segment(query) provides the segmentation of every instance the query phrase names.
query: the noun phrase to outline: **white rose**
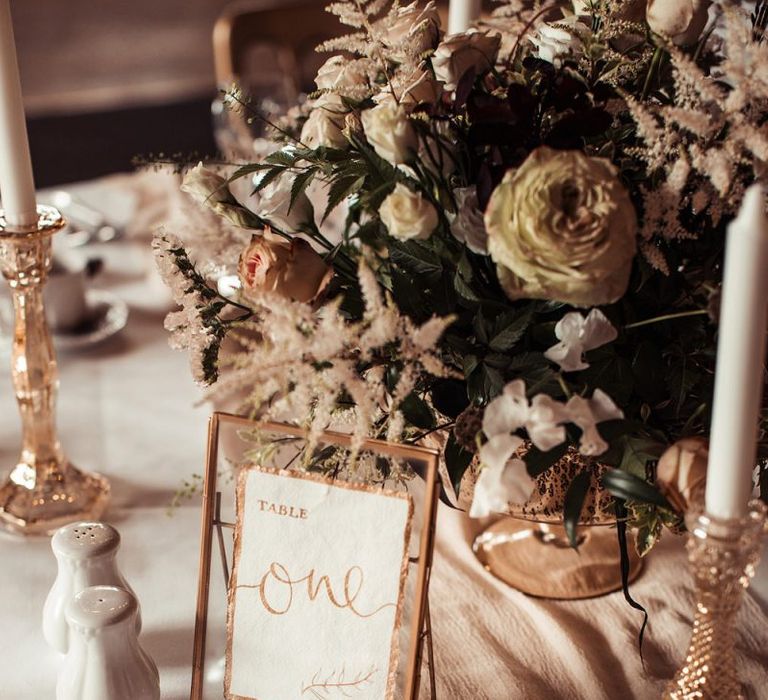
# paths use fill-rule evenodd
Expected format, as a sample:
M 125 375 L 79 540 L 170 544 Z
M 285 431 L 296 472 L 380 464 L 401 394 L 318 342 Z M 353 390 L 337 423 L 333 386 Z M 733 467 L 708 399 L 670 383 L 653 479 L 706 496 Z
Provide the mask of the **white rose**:
M 573 54 L 582 48 L 582 42 L 574 32 L 552 24 L 544 23 L 538 29 L 534 35 L 529 38 L 530 42 L 537 48 L 536 54 L 538 58 L 559 67 L 562 58 Z M 570 25 L 575 27 L 576 16 L 556 22 L 560 25 Z
M 345 148 L 348 142 L 342 131 L 345 125 L 345 117 L 349 111 L 339 95 L 332 93 L 325 93 L 314 102 L 311 112 L 302 129 L 301 136 L 301 142 L 312 149 L 322 146 L 336 148 Z
M 292 178 L 283 176 L 268 185 L 262 190 L 259 205 L 258 214 L 283 231 L 289 233 L 293 233 L 302 229 L 305 225 L 310 224 L 314 221 L 314 213 L 312 205 L 306 194 L 302 191 L 290 206 Z
M 646 19 L 648 24 L 655 33 L 669 38 L 675 45 L 683 46 L 692 44 L 696 42 L 707 24 L 710 0 L 649 0 L 646 12 Z
M 359 59 L 352 60 L 340 55 L 335 55 L 328 59 L 319 69 L 315 81 L 318 89 L 337 93 L 343 96 L 360 99 L 371 95 L 370 83 L 365 60 Z
M 421 104 L 434 105 L 440 101 L 444 87 L 441 82 L 437 81 L 431 72 L 422 68 L 418 68 L 404 78 L 399 79 L 394 86 L 395 93 L 399 100 L 400 105 L 409 110 Z M 394 101 L 392 93 L 389 87 L 374 97 L 374 101 L 380 104 L 385 102 Z
M 488 237 L 486 232 L 483 214 L 479 209 L 476 187 L 455 188 L 454 193 L 457 204 L 457 213 L 450 226 L 451 233 L 460 241 L 466 244 L 471 251 L 480 254 L 487 254 L 487 241 Z
M 487 71 L 493 66 L 500 47 L 501 38 L 499 34 L 490 34 L 472 29 L 467 32 L 449 36 L 444 39 L 437 48 L 433 57 L 432 63 L 437 79 L 444 82 L 447 90 L 455 90 L 460 78 L 472 68 L 479 74 Z
M 561 151 L 541 146 L 532 152 L 520 167 L 509 171 L 493 192 L 485 212 L 485 222 L 489 237 L 489 252 L 497 267 L 500 283 L 510 299 L 549 299 L 580 306 L 600 306 L 618 301 L 626 293 L 635 253 L 637 226 L 634 206 L 613 165 L 606 159 L 586 156 L 582 151 Z
M 227 179 L 208 169 L 201 162 L 186 173 L 180 189 L 191 196 L 199 203 L 211 209 L 219 215 L 224 217 L 236 225 L 248 228 L 256 224 L 252 213 L 237 200 L 231 191 Z
M 406 109 L 396 104 L 393 100 L 388 100 L 370 109 L 362 112 L 361 119 L 366 137 L 368 141 L 378 155 L 389 162 L 398 165 L 407 162 L 412 156 L 418 145 L 418 139 L 414 128 L 411 124 Z
M 398 8 L 393 20 L 387 16 L 384 21 L 389 22 L 384 28 L 384 42 L 389 47 L 391 56 L 396 60 L 401 61 L 405 59 L 407 54 L 417 56 L 434 48 L 439 38 L 440 18 L 434 2 L 430 1 L 423 8 L 419 6 L 419 2 L 416 0 L 409 5 Z
M 379 213 L 382 221 L 388 229 L 390 235 L 400 240 L 417 239 L 428 239 L 438 225 L 438 215 L 433 205 L 423 198 L 421 194 L 413 191 L 399 182 L 381 205 Z

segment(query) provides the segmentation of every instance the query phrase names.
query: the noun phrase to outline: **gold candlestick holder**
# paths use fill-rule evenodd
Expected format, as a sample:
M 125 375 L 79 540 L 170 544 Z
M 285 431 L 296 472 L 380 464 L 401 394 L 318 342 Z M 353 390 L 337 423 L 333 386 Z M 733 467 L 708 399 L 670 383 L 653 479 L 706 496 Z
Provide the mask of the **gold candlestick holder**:
M 82 519 L 98 519 L 106 506 L 109 494 L 109 483 L 104 477 L 78 470 L 64 456 L 57 436 L 55 424 L 55 407 L 58 384 L 57 365 L 43 304 L 43 287 L 52 263 L 51 236 L 64 227 L 64 219 L 56 209 L 39 206 L 37 225 L 26 227 L 9 225 L 0 210 L 0 271 L 10 285 L 14 309 L 14 326 L 12 352 L 12 378 L 22 423 L 22 445 L 20 460 L 0 488 L 0 525 L 13 532 L 21 534 L 50 534 L 63 524 Z
M 741 604 L 743 596 L 759 560 L 760 544 L 766 521 L 766 507 L 761 501 L 750 502 L 748 516 L 738 519 L 720 519 L 706 514 L 692 513 L 686 519 L 690 534 L 687 546 L 696 590 L 696 608 L 691 639 L 684 664 L 669 684 L 664 695 L 664 700 L 743 700 L 744 696 L 736 669 L 735 656 L 735 618 Z

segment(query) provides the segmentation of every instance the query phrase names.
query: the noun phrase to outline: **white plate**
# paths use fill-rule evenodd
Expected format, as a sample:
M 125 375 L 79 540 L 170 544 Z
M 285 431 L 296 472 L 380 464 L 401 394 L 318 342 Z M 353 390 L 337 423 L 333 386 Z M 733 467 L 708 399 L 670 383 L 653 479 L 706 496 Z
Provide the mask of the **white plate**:
M 84 324 L 77 330 L 69 332 L 53 333 L 53 339 L 57 349 L 67 351 L 90 347 L 112 337 L 126 326 L 128 317 L 128 306 L 122 299 L 107 291 L 89 288 L 86 292 L 86 301 L 89 308 L 92 312 L 92 320 Z

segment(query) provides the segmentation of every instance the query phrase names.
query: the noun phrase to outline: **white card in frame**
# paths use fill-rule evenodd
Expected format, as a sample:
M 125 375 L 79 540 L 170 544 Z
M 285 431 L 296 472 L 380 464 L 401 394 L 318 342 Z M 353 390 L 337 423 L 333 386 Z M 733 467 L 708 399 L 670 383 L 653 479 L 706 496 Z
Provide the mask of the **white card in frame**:
M 220 516 L 219 457 L 220 428 L 247 430 L 290 440 L 306 438 L 306 431 L 295 426 L 217 412 L 209 420 L 208 443 L 203 489 L 201 549 L 190 700 L 203 700 L 205 686 L 216 677 L 216 662 L 207 677 L 206 652 L 214 540 L 218 540 L 227 589 L 227 666 L 224 680 L 229 698 L 255 697 L 259 700 L 326 699 L 329 689 L 346 698 L 355 686 L 366 700 L 394 699 L 393 678 L 397 674 L 398 699 L 417 700 L 425 648 L 431 699 L 436 697 L 428 591 L 432 562 L 439 487 L 437 476 L 439 453 L 434 449 L 370 439 L 364 441 L 362 449 L 382 457 L 407 461 L 424 481 L 415 516 L 412 496 L 367 485 L 352 486 L 294 470 L 290 472 L 254 465 L 242 474 L 236 507 L 260 520 L 258 528 L 242 527 L 245 517 L 229 523 Z M 283 690 L 276 696 L 235 694 L 261 692 L 248 685 L 257 674 L 246 670 L 266 647 L 258 646 L 262 623 L 271 608 L 283 618 L 308 607 L 290 625 L 301 630 L 301 641 L 291 645 L 283 644 L 284 654 L 273 654 L 270 672 L 286 669 L 285 659 L 304 652 L 308 624 L 314 624 L 312 610 L 316 606 L 326 617 L 345 612 L 356 622 L 373 619 L 371 638 L 355 647 L 351 662 L 339 659 L 345 654 L 322 655 L 322 666 L 312 667 L 309 677 L 304 666 L 297 672 L 303 682 L 287 696 Z M 223 530 L 239 531 L 235 549 L 237 571 L 230 576 Z M 326 430 L 319 443 L 349 449 L 351 435 Z M 287 529 L 300 539 L 299 558 L 292 549 L 269 550 L 261 547 L 269 538 L 277 548 L 286 542 Z M 409 607 L 400 640 L 409 639 L 398 655 L 397 640 L 402 615 L 403 587 L 407 578 Z M 253 612 L 263 617 L 252 631 L 257 647 L 244 636 L 239 638 L 240 620 L 245 620 L 243 630 L 253 625 Z M 303 526 L 311 519 L 313 510 L 326 525 L 305 534 Z M 281 475 L 280 488 L 267 486 L 267 478 Z M 258 532 L 267 517 L 281 525 Z M 345 543 L 350 560 L 339 558 L 339 542 Z M 311 554 L 324 549 L 338 551 L 333 557 Z M 339 621 L 333 624 L 323 621 L 320 628 L 341 629 Z M 317 648 L 334 643 L 315 637 Z M 249 477 L 259 482 L 252 492 L 248 487 Z M 333 526 L 336 509 L 346 509 Z M 246 567 L 241 552 L 245 546 L 248 552 Z M 249 507 L 247 493 L 256 494 Z M 357 535 L 338 533 L 357 529 Z M 283 641 L 272 629 L 272 639 Z M 380 543 L 386 531 L 384 549 Z M 327 563 L 334 569 L 322 570 Z
M 241 470 L 238 478 L 234 565 L 229 593 L 226 696 L 235 700 L 325 699 L 333 693 L 372 700 L 394 698 L 398 657 L 398 632 L 401 625 L 413 505 L 409 494 L 358 484 L 330 480 L 300 472 L 269 470 L 256 466 Z

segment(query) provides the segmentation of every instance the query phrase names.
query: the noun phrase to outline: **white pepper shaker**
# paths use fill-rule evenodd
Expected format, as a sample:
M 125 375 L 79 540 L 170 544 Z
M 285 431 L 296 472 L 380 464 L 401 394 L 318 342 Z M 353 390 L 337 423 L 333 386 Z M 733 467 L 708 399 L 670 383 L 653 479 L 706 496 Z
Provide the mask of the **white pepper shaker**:
M 138 606 L 135 596 L 126 590 L 113 586 L 100 586 L 85 588 L 68 602 L 65 613 L 70 629 L 69 649 L 57 681 L 56 700 L 160 700 L 159 676 L 156 665 L 139 644 L 136 621 Z
M 43 611 L 43 634 L 48 644 L 61 653 L 67 653 L 69 632 L 65 617 L 65 609 L 71 598 L 85 588 L 96 585 L 112 585 L 133 592 L 117 568 L 116 555 L 120 542 L 120 536 L 116 529 L 104 523 L 96 522 L 77 522 L 58 529 L 52 538 L 51 545 L 58 564 L 57 576 L 46 600 Z M 137 617 L 137 631 L 140 631 L 140 613 Z

